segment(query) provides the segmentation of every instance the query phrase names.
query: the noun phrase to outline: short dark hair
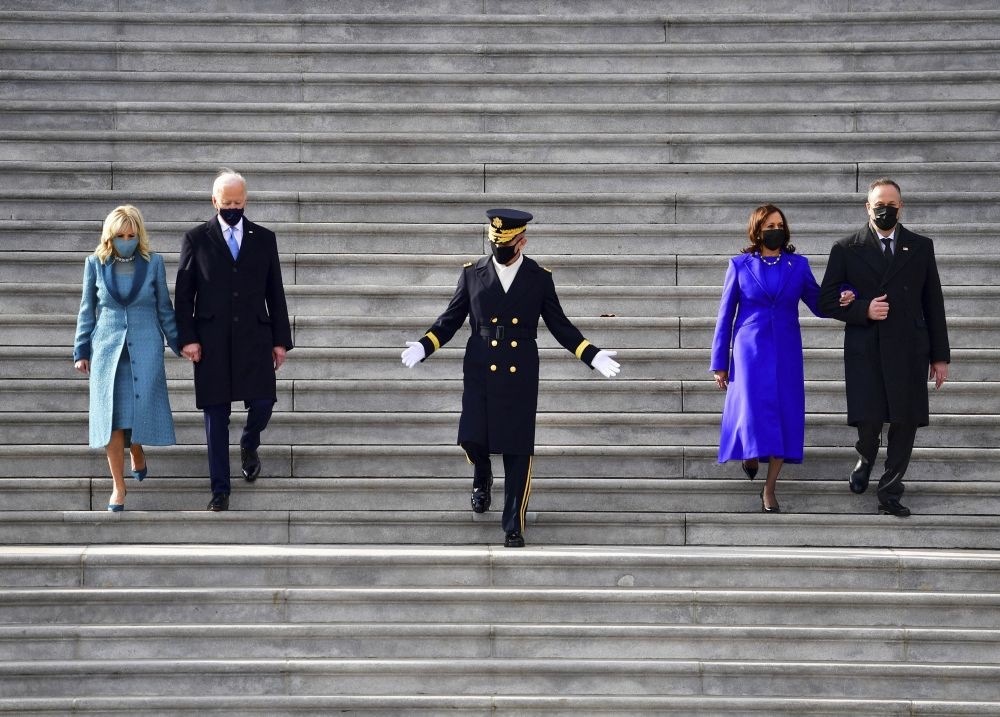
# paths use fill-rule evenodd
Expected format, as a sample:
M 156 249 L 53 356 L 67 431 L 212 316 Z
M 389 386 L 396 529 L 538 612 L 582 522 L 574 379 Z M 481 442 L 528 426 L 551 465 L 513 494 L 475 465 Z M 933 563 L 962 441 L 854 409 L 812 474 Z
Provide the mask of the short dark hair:
M 868 194 L 877 187 L 882 186 L 894 186 L 901 197 L 901 189 L 898 183 L 887 177 L 879 177 L 871 182 L 868 189 Z
M 748 235 L 750 243 L 741 253 L 747 253 L 760 252 L 762 245 L 762 235 L 761 228 L 769 215 L 776 212 L 781 216 L 784 225 L 785 241 L 782 250 L 788 253 L 793 253 L 797 250 L 790 240 L 790 231 L 787 220 L 781 209 L 772 204 L 768 203 L 760 206 L 753 210 L 748 221 Z

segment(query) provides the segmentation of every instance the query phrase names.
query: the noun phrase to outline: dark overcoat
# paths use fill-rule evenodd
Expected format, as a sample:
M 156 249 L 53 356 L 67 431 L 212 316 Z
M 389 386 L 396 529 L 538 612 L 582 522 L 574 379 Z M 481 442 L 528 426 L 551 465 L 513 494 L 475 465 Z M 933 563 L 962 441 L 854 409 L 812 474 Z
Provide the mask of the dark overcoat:
M 883 257 L 883 248 L 869 225 L 858 232 L 834 243 L 821 287 L 820 308 L 823 313 L 845 322 L 844 341 L 844 359 L 849 425 L 856 425 L 861 422 L 895 422 L 927 426 L 929 414 L 927 382 L 930 362 L 951 361 L 942 290 L 931 240 L 897 225 L 895 251 L 891 263 Z M 885 293 L 890 311 L 884 321 L 874 321 L 866 317 L 870 301 Z M 847 307 L 839 307 L 839 292 L 845 283 L 855 288 L 857 299 Z
M 179 346 L 200 342 L 202 349 L 201 361 L 194 365 L 196 403 L 199 408 L 241 400 L 276 398 L 276 382 L 271 349 L 276 346 L 292 349 L 292 339 L 275 235 L 267 229 L 244 219 L 242 243 L 238 258 L 234 261 L 216 217 L 185 234 L 181 249 L 175 289 L 175 306 Z
M 504 292 L 491 257 L 487 256 L 464 267 L 455 292 L 446 310 L 420 340 L 428 356 L 449 341 L 468 317 L 471 329 L 464 356 L 462 410 L 457 443 L 469 441 L 485 446 L 491 453 L 533 455 L 538 390 L 539 364 L 536 336 L 540 317 L 559 343 L 589 366 L 599 349 L 586 340 L 565 315 L 557 296 L 551 272 L 525 256 L 508 292 Z

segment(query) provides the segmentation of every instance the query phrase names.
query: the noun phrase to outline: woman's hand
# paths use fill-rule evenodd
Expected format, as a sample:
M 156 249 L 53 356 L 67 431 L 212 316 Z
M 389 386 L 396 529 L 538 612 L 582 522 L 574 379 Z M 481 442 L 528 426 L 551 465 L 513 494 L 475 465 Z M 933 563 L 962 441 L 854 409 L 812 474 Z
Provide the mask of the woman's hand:
M 839 305 L 842 307 L 845 307 L 851 304 L 855 300 L 856 296 L 854 292 L 850 290 L 845 290 L 840 293 Z
M 726 390 L 728 385 L 728 370 L 719 370 L 714 372 L 715 380 L 718 386 L 722 390 Z
M 85 359 L 81 359 L 74 363 L 74 368 L 78 371 L 88 376 L 90 372 L 89 365 L 89 360 Z

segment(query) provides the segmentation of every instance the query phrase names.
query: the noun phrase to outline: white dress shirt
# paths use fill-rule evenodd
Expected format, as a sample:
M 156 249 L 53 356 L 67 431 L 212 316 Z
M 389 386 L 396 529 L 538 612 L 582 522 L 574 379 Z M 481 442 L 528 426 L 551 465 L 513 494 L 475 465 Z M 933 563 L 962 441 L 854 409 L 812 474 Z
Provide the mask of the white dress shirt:
M 889 246 L 894 256 L 896 252 L 895 237 L 895 226 L 892 231 L 889 235 L 885 236 L 882 235 L 876 230 L 877 237 L 880 244 L 880 248 L 884 251 L 885 248 L 884 239 L 889 239 Z
M 503 289 L 506 294 L 514 280 L 519 269 L 523 262 L 523 254 L 519 254 L 517 260 L 512 264 L 508 266 L 499 263 L 496 258 L 492 258 L 495 267 Z

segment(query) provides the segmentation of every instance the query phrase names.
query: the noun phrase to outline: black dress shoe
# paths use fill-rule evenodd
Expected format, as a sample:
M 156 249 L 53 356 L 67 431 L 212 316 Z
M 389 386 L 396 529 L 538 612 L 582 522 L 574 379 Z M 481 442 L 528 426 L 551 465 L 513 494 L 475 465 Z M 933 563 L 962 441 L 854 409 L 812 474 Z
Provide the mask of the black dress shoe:
M 489 508 L 491 504 L 491 488 L 493 481 L 491 477 L 485 489 L 474 490 L 471 499 L 472 510 L 476 513 L 485 513 Z
M 525 546 L 525 542 L 521 532 L 515 530 L 506 534 L 504 546 L 510 548 L 517 548 Z
M 229 508 L 229 494 L 213 494 L 212 498 L 207 508 L 209 511 L 216 512 L 227 511 Z
M 247 482 L 251 482 L 255 481 L 261 470 L 261 462 L 256 450 L 241 447 L 241 455 L 242 471 L 244 478 Z
M 878 513 L 891 515 L 902 518 L 911 516 L 911 512 L 909 508 L 901 504 L 898 499 L 893 496 L 884 501 L 880 500 L 878 506 Z
M 741 461 L 741 466 L 743 471 L 751 481 L 755 478 L 758 472 L 759 464 L 751 466 L 748 461 Z
M 860 457 L 853 471 L 850 476 L 849 483 L 850 490 L 856 494 L 862 494 L 867 490 L 872 469 L 872 463 L 867 462 L 864 457 Z
M 768 507 L 765 502 L 764 497 L 764 489 L 762 489 L 760 493 L 761 503 L 761 512 L 768 513 L 781 513 L 780 505 L 776 502 L 773 506 Z

